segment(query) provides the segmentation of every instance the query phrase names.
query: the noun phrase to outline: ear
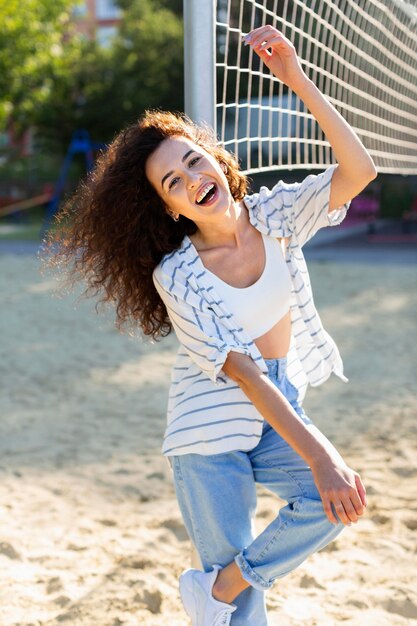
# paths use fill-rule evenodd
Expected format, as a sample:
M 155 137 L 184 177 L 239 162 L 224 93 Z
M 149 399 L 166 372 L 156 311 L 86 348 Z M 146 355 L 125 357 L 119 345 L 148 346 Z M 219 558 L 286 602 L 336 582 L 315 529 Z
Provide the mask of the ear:
M 177 222 L 179 219 L 179 214 L 177 213 L 175 213 L 167 209 L 166 211 L 169 216 L 175 221 Z
M 228 171 L 228 167 L 226 163 L 222 161 L 221 160 L 220 165 L 225 175 Z

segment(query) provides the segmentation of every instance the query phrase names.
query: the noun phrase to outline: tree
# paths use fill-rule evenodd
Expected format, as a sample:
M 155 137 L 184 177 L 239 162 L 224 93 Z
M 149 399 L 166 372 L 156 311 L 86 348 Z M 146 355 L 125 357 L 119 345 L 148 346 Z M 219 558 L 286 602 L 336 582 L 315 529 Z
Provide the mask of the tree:
M 45 102 L 49 95 L 49 68 L 63 53 L 64 33 L 68 33 L 68 26 L 70 18 L 71 0 L 0 0 L 0 127 L 4 127 L 11 115 L 17 128 L 24 129 L 32 123 L 34 113 L 39 105 Z
M 64 149 L 75 128 L 86 128 L 96 140 L 109 141 L 116 131 L 134 120 L 147 108 L 154 107 L 179 110 L 183 108 L 183 32 L 179 0 L 174 3 L 171 10 L 169 0 L 120 0 L 123 12 L 119 35 L 109 49 L 100 48 L 95 42 L 86 40 L 78 35 L 71 20 L 72 0 L 0 0 L 0 16 L 2 27 L 0 34 L 0 126 L 5 127 L 8 119 L 12 118 L 15 129 L 22 131 L 34 125 L 39 136 Z
M 177 110 L 183 108 L 183 27 L 181 18 L 170 9 L 163 7 L 168 2 L 147 0 L 128 1 L 120 31 L 120 36 L 115 44 L 114 57 L 118 71 L 115 78 L 118 86 L 124 95 L 123 107 L 129 116 L 148 107 L 158 107 Z
M 96 42 L 83 39 L 75 34 L 64 8 L 66 0 L 54 0 L 63 10 L 42 14 L 43 26 L 28 26 L 29 14 L 37 0 L 24 0 L 25 16 L 19 16 L 18 25 L 9 30 L 8 50 L 12 48 L 10 38 L 18 33 L 20 39 L 27 40 L 35 30 L 34 44 L 18 53 L 24 61 L 24 69 L 8 67 L 9 76 L 13 76 L 13 83 L 7 102 L 14 102 L 9 109 L 15 122 L 22 128 L 34 124 L 40 137 L 64 149 L 73 131 L 78 128 L 87 129 L 96 141 L 109 141 L 118 130 L 135 120 L 147 108 L 161 108 L 179 110 L 183 109 L 183 30 L 181 16 L 168 8 L 166 0 L 136 0 L 120 3 L 123 11 L 119 34 L 110 48 L 101 48 Z M 42 36 L 42 44 L 36 43 Z

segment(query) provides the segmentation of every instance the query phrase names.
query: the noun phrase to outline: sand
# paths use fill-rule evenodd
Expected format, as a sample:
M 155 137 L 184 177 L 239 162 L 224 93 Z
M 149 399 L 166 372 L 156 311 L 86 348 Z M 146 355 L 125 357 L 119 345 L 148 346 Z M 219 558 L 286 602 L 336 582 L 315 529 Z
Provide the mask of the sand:
M 0 514 L 0 626 L 40 626 L 66 624 L 73 626 L 184 626 L 189 623 L 179 601 L 177 577 L 190 563 L 190 545 L 182 524 L 166 460 L 160 455 L 170 371 L 176 347 L 174 336 L 154 344 L 116 332 L 111 311 L 97 317 L 92 300 L 77 302 L 74 295 L 61 300 L 53 296 L 55 282 L 39 273 L 39 262 L 31 256 L 0 256 L 1 331 Z M 340 449 L 349 463 L 360 471 L 367 487 L 369 504 L 365 517 L 296 571 L 278 582 L 268 594 L 271 626 L 360 626 L 388 626 L 417 624 L 417 601 L 415 585 L 416 476 L 417 272 L 414 266 L 400 266 L 324 263 L 309 263 L 316 302 L 326 328 L 338 343 L 350 382 L 346 385 L 334 377 L 323 386 L 309 390 L 305 403 L 307 412 Z M 274 517 L 280 502 L 263 490 L 259 490 L 258 529 Z

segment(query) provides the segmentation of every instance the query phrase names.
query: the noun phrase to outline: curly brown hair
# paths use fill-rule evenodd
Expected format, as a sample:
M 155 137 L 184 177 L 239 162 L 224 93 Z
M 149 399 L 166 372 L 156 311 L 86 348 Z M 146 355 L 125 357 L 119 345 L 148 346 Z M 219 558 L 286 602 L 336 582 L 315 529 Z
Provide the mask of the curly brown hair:
M 152 274 L 164 255 L 178 248 L 186 234 L 191 236 L 197 229 L 195 223 L 181 215 L 177 223 L 169 217 L 165 205 L 146 177 L 145 168 L 147 159 L 166 138 L 182 135 L 207 151 L 219 162 L 227 165 L 226 174 L 232 196 L 238 202 L 247 193 L 247 179 L 240 171 L 236 159 L 219 144 L 214 133 L 209 127 L 196 124 L 183 114 L 159 111 L 147 111 L 138 121 L 121 132 L 100 156 L 93 170 L 81 184 L 70 200 L 66 202 L 55 218 L 55 227 L 51 229 L 44 240 L 43 255 L 48 267 L 63 268 L 71 287 L 78 279 L 84 279 L 88 284 L 83 296 L 100 296 L 98 303 L 111 302 L 116 304 L 116 326 L 120 330 L 127 326 L 134 328 L 139 324 L 144 334 L 157 338 L 168 334 L 172 328 L 165 306 L 153 285 Z

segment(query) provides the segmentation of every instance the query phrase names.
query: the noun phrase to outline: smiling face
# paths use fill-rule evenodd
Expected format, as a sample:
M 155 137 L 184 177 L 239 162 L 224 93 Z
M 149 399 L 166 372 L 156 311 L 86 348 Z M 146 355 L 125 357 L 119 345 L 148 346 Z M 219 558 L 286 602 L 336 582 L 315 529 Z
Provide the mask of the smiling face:
M 228 183 L 222 168 L 215 158 L 202 148 L 185 137 L 176 136 L 165 139 L 149 157 L 146 164 L 146 176 L 165 204 L 169 213 L 183 215 L 198 224 L 211 222 L 223 214 L 233 202 Z

